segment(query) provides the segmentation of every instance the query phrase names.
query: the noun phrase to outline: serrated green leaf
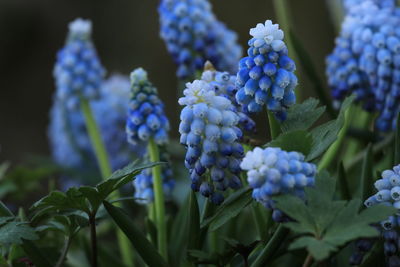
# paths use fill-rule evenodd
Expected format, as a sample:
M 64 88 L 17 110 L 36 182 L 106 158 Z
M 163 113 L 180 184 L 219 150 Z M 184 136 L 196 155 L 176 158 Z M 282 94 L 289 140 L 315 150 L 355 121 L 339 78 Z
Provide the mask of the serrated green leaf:
M 24 222 L 23 222 L 12 221 L 5 224 L 0 227 L 0 244 L 6 245 L 15 244 L 22 244 L 23 240 L 23 239 L 28 240 L 36 240 L 39 238 L 32 227 L 30 227 L 28 223 Z
M 371 225 L 385 219 L 389 216 L 395 214 L 396 210 L 392 207 L 382 206 L 375 206 L 367 209 L 359 213 L 361 201 L 356 199 L 349 202 L 338 200 L 334 200 L 334 193 L 336 186 L 335 180 L 329 177 L 328 172 L 320 172 L 316 179 L 315 187 L 305 189 L 307 204 L 300 204 L 295 202 L 295 197 L 287 196 L 283 196 L 275 198 L 277 208 L 284 212 L 296 221 L 282 224 L 296 233 L 303 234 L 290 245 L 290 249 L 306 248 L 317 261 L 327 258 L 332 252 L 336 251 L 348 242 L 361 238 L 375 237 L 379 234 L 377 230 L 369 225 Z
M 334 246 L 321 240 L 318 240 L 312 237 L 306 237 L 301 237 L 297 239 L 292 243 L 290 244 L 289 249 L 292 250 L 298 249 L 305 248 L 310 252 L 314 259 L 318 261 L 322 260 L 326 258 L 333 252 L 337 250 L 338 249 Z
M 321 117 L 325 110 L 325 106 L 317 107 L 320 101 L 314 98 L 309 98 L 302 103 L 296 104 L 292 106 L 288 109 L 287 117 L 285 121 L 281 123 L 281 128 L 283 133 L 288 132 L 299 130 L 307 130 Z
M 284 150 L 289 151 L 295 151 L 300 152 L 305 155 L 308 155 L 311 149 L 313 142 L 313 138 L 308 132 L 301 130 L 297 130 L 295 131 L 287 132 L 279 135 L 278 137 L 267 144 L 267 146 L 272 147 L 278 147 Z
M 355 97 L 353 96 L 348 97 L 344 100 L 337 119 L 330 121 L 315 128 L 311 132 L 313 139 L 313 144 L 310 152 L 306 158 L 306 160 L 310 161 L 315 159 L 324 153 L 327 148 L 337 139 L 338 134 L 340 130 L 344 124 L 344 118 L 345 112 L 350 106 L 354 100 Z
M 15 217 L 13 216 L 7 216 L 5 217 L 0 217 L 0 226 L 6 223 L 15 219 Z
M 315 233 L 316 226 L 313 220 L 313 217 L 308 208 L 302 200 L 297 197 L 290 195 L 283 195 L 272 198 L 276 201 L 276 207 L 280 210 L 287 214 L 293 219 L 297 221 L 292 223 L 285 224 L 285 227 L 291 228 L 294 231 L 300 233 Z
M 231 219 L 237 216 L 246 206 L 250 204 L 252 200 L 251 193 L 251 188 L 243 188 L 236 192 L 226 199 L 223 204 L 219 207 L 211 218 L 207 219 L 201 224 L 201 228 L 208 227 L 206 226 L 210 225 L 210 231 L 214 231 L 223 225 Z
M 111 177 L 97 185 L 96 188 L 99 193 L 100 198 L 104 199 L 114 191 L 126 184 L 132 181 L 132 179 L 144 169 L 153 167 L 164 163 L 160 162 L 143 164 L 139 165 L 135 162 L 128 165 L 122 169 L 118 170 L 111 175 Z
M 85 198 L 81 192 L 75 187 L 71 187 L 65 193 L 58 191 L 54 191 L 49 194 L 38 201 L 31 207 L 34 209 L 38 209 L 51 208 L 59 210 L 80 210 L 90 214 L 90 208 Z
M 103 204 L 108 213 L 112 218 L 118 226 L 125 234 L 129 239 L 136 250 L 143 260 L 151 267 L 158 267 L 167 266 L 167 264 L 161 256 L 157 251 L 155 247 L 148 241 L 146 237 L 141 230 L 137 229 L 134 222 L 124 212 L 121 208 L 116 207 L 112 205 L 106 201 L 104 201 Z

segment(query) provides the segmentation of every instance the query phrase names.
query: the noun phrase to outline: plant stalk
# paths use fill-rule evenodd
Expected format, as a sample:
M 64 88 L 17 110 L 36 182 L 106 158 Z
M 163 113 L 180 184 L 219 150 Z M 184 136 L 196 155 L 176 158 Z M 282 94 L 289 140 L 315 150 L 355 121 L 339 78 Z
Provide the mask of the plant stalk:
M 271 138 L 271 140 L 275 139 L 281 132 L 280 126 L 277 120 L 274 115 L 271 111 L 267 111 L 268 118 L 270 130 Z
M 306 258 L 302 266 L 304 267 L 308 267 L 311 266 L 312 262 L 313 262 L 313 258 L 311 254 L 309 253 Z
M 153 183 L 154 197 L 154 204 L 156 217 L 157 235 L 158 249 L 162 257 L 168 262 L 167 245 L 167 238 L 165 217 L 164 194 L 161 173 L 161 166 L 158 165 L 152 168 Z M 158 147 L 154 140 L 155 139 L 150 139 L 148 145 L 148 149 L 151 162 L 159 162 L 160 158 Z
M 321 160 L 318 165 L 318 171 L 325 169 L 330 166 L 339 151 L 339 150 L 342 145 L 346 135 L 346 133 L 348 129 L 350 124 L 350 120 L 349 118 L 352 112 L 354 106 L 350 106 L 345 112 L 344 119 L 344 124 L 341 130 L 339 131 L 338 136 L 336 140 L 328 149 L 323 156 Z
M 81 110 L 84 116 L 88 134 L 90 138 L 99 166 L 100 170 L 103 180 L 108 179 L 112 173 L 112 169 L 109 160 L 107 152 L 105 146 L 101 137 L 100 131 L 96 122 L 88 100 L 81 97 Z M 117 229 L 117 237 L 121 255 L 123 260 L 124 264 L 128 266 L 134 266 L 134 262 L 132 256 L 132 252 L 133 250 L 128 239 L 127 238 L 120 229 Z M 119 195 L 117 191 L 114 191 L 111 196 L 119 199 Z M 117 204 L 118 207 L 122 204 Z
M 64 248 L 63 246 L 62 252 L 56 264 L 56 267 L 62 267 L 64 263 L 70 246 L 72 239 L 72 238 L 70 235 L 65 241 Z
M 96 230 L 95 215 L 91 214 L 89 217 L 90 234 L 91 242 L 92 253 L 91 254 L 91 259 L 92 267 L 96 267 L 98 266 L 97 257 L 97 241 Z

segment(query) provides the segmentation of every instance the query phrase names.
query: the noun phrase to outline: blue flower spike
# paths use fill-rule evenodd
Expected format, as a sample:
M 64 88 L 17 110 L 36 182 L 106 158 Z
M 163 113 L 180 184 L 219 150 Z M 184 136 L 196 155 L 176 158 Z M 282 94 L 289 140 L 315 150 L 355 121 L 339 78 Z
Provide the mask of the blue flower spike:
M 400 16 L 394 0 L 381 1 L 371 0 L 359 1 L 349 0 L 345 1 L 346 15 L 340 35 L 336 40 L 336 45 L 333 52 L 328 56 L 326 61 L 327 65 L 326 72 L 328 79 L 328 83 L 332 90 L 332 94 L 338 106 L 346 96 L 354 93 L 365 109 L 372 112 L 377 111 L 379 115 L 375 122 L 376 128 L 381 132 L 392 131 L 396 126 L 396 119 L 400 109 L 400 33 L 397 29 L 400 22 Z
M 141 68 L 138 68 L 131 73 L 131 99 L 129 103 L 129 112 L 126 124 L 126 130 L 128 138 L 128 142 L 134 145 L 146 144 L 152 137 L 159 146 L 165 144 L 168 140 L 169 122 L 164 111 L 164 105 L 160 99 L 159 99 L 157 90 L 148 79 L 146 71 Z
M 164 111 L 164 105 L 158 96 L 158 91 L 148 79 L 147 72 L 141 68 L 137 68 L 131 74 L 131 99 L 129 103 L 129 108 L 128 117 L 126 121 L 126 131 L 129 143 L 137 147 L 148 145 L 150 139 L 153 139 L 157 145 L 165 145 L 168 141 L 169 122 Z M 144 169 L 137 177 L 133 183 L 135 190 L 135 196 L 137 202 L 141 204 L 151 204 L 154 200 L 154 194 L 153 174 L 151 169 Z M 167 199 L 171 197 L 175 182 L 172 178 L 173 174 L 169 164 L 161 165 L 161 178 L 163 186 L 163 194 Z M 160 161 L 168 162 L 168 154 L 165 152 L 160 152 Z M 146 157 L 149 157 L 148 152 Z
M 185 158 L 185 165 L 189 170 L 192 190 L 199 191 L 204 196 L 209 198 L 214 204 L 218 205 L 222 203 L 224 199 L 223 191 L 229 188 L 236 189 L 240 188 L 242 185 L 239 178 L 240 170 L 239 164 L 244 152 L 239 140 L 242 136 L 242 132 L 239 128 L 239 118 L 231 101 L 226 97 L 216 94 L 212 83 L 201 80 L 196 80 L 191 83 L 187 83 L 184 92 L 184 97 L 179 99 L 179 104 L 185 106 L 181 111 L 179 131 L 181 135 L 180 143 L 186 146 L 187 150 Z
M 283 42 L 284 35 L 283 31 L 279 29 L 279 25 L 267 20 L 264 24 L 260 23 L 254 28 L 250 29 L 250 35 L 253 37 L 248 41 L 249 47 L 247 52 L 248 56 L 241 59 L 239 65 L 239 70 L 237 74 L 236 84 L 239 89 L 236 95 L 237 102 L 242 105 L 245 110 L 252 113 L 257 113 L 262 111 L 264 107 L 275 114 L 276 118 L 282 121 L 286 119 L 286 109 L 296 102 L 295 91 L 298 81 L 294 72 L 296 68 L 294 61 L 288 55 L 288 50 L 284 41 Z
M 242 50 L 237 41 L 237 37 L 236 33 L 228 29 L 222 22 L 218 21 L 212 11 L 212 7 L 208 0 L 162 0 L 159 7 L 160 23 L 161 30 L 160 31 L 161 38 L 165 41 L 168 51 L 172 56 L 178 68 L 176 73 L 179 79 L 185 80 L 190 78 L 194 78 L 196 72 L 201 71 L 206 61 L 209 60 L 219 69 L 235 72 L 237 71 L 237 64 L 242 54 Z
M 98 98 L 101 84 L 105 74 L 105 71 L 101 64 L 94 46 L 91 40 L 92 25 L 90 21 L 78 18 L 69 24 L 69 32 L 65 46 L 58 52 L 53 74 L 56 81 L 57 92 L 56 97 L 62 101 L 66 102 L 67 108 L 71 110 L 79 108 L 79 100 L 81 97 L 90 100 Z
M 133 155 L 133 150 L 126 146 L 126 139 L 125 128 L 126 112 L 128 108 L 128 103 L 126 100 L 130 94 L 130 83 L 128 77 L 121 75 L 113 75 L 108 79 L 103 81 L 100 90 L 100 95 L 98 99 L 91 101 L 91 105 L 95 118 L 98 123 L 107 151 L 110 156 L 112 168 L 114 170 L 121 168 L 130 162 Z M 90 164 L 96 162 L 94 153 L 86 128 L 84 118 L 80 110 L 67 110 L 63 102 L 55 96 L 50 115 L 50 123 L 48 133 L 52 155 L 55 161 L 62 166 L 69 168 L 76 168 L 82 170 L 88 170 L 95 167 Z
M 268 147 L 264 149 L 257 147 L 253 150 L 247 152 L 240 165 L 241 169 L 247 172 L 249 186 L 254 189 L 252 195 L 254 199 L 273 211 L 272 218 L 278 222 L 282 222 L 288 219 L 282 212 L 274 207 L 274 203 L 272 197 L 282 194 L 292 194 L 304 199 L 304 187 L 313 186 L 315 181 L 316 169 L 315 164 L 304 162 L 304 155 L 298 152 L 287 152 L 279 148 Z

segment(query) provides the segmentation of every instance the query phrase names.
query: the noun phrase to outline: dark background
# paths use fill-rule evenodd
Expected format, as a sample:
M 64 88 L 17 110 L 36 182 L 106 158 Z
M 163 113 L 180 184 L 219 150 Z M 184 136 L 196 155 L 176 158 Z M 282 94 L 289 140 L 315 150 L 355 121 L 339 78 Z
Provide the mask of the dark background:
M 141 66 L 149 72 L 150 78 L 158 88 L 162 99 L 166 102 L 167 113 L 172 123 L 172 135 L 177 137 L 177 106 L 175 68 L 159 36 L 159 30 L 157 9 L 158 1 L 154 0 L 43 0 L 0 0 L 0 161 L 7 160 L 18 163 L 28 155 L 48 155 L 49 151 L 46 133 L 48 121 L 48 114 L 54 89 L 52 70 L 57 50 L 63 46 L 67 30 L 68 23 L 77 17 L 88 18 L 93 21 L 93 38 L 102 62 L 109 73 L 116 72 L 127 74 L 136 67 Z M 324 77 L 324 57 L 333 49 L 334 31 L 326 4 L 324 0 L 290 0 L 294 30 L 311 56 L 319 71 L 320 77 Z M 248 31 L 258 23 L 270 18 L 276 23 L 272 0 L 211 0 L 217 17 L 238 33 L 240 42 L 245 49 L 249 36 Z M 314 95 L 308 89 L 308 81 L 301 73 L 301 68 L 298 72 L 303 95 Z

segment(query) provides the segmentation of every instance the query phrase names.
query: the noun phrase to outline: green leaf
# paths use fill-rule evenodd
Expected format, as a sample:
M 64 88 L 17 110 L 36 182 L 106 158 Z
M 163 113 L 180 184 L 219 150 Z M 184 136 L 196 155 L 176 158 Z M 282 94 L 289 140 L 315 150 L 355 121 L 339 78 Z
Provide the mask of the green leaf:
M 140 173 L 144 169 L 153 167 L 164 163 L 160 162 L 143 164 L 139 165 L 135 162 L 133 162 L 122 169 L 118 170 L 111 175 L 111 177 L 97 185 L 96 188 L 99 194 L 99 198 L 105 199 L 108 196 L 114 191 L 118 189 L 124 185 L 132 181 L 135 176 Z
M 131 242 L 134 247 L 143 260 L 151 267 L 157 267 L 168 266 L 165 261 L 157 251 L 155 247 L 151 244 L 141 230 L 136 228 L 135 224 L 124 211 L 120 208 L 116 207 L 112 205 L 106 201 L 103 201 L 103 204 L 108 213 L 112 218 L 118 226 L 125 234 Z
M 310 252 L 314 259 L 318 261 L 322 260 L 326 258 L 330 255 L 330 253 L 334 252 L 338 249 L 336 247 L 325 242 L 324 241 L 315 239 L 316 238 L 305 236 L 307 237 L 301 237 L 295 240 L 289 247 L 289 249 L 293 250 L 298 249 L 305 248 Z
M 37 209 L 52 208 L 60 211 L 63 210 L 80 210 L 90 214 L 90 208 L 83 194 L 75 187 L 70 187 L 66 193 L 58 191 L 54 191 L 49 194 L 38 201 L 32 206 L 33 209 Z
M 335 179 L 330 178 L 328 172 L 320 172 L 316 179 L 316 183 L 314 188 L 309 188 L 305 189 L 307 204 L 292 196 L 287 195 L 274 198 L 277 207 L 296 221 L 283 224 L 283 226 L 300 235 L 289 247 L 291 249 L 306 248 L 311 255 L 318 261 L 328 258 L 332 252 L 337 251 L 347 243 L 353 240 L 378 236 L 378 231 L 369 225 L 382 221 L 391 215 L 395 214 L 396 210 L 392 207 L 382 206 L 374 206 L 359 212 L 361 200 L 355 199 L 348 202 L 334 199 L 336 184 Z
M 340 130 L 344 124 L 344 116 L 345 112 L 350 106 L 354 100 L 355 96 L 350 96 L 345 99 L 343 103 L 339 114 L 337 120 L 332 120 L 315 128 L 311 132 L 313 139 L 313 145 L 311 149 L 310 153 L 305 160 L 311 161 L 323 154 L 327 148 L 337 139 L 338 134 Z
M 308 155 L 311 149 L 313 142 L 312 136 L 308 133 L 305 131 L 301 130 L 297 130 L 295 131 L 287 132 L 280 135 L 269 143 L 268 142 L 267 146 L 272 147 L 278 147 L 284 150 L 289 151 L 295 151 L 300 152 L 305 155 Z
M 251 188 L 242 188 L 236 192 L 226 199 L 223 203 L 216 211 L 213 216 L 207 219 L 201 224 L 201 228 L 208 227 L 206 226 L 210 225 L 210 231 L 214 231 L 226 223 L 231 219 L 235 217 L 248 205 L 252 202 L 251 192 Z
M 0 228 L 0 244 L 5 245 L 18 244 L 22 244 L 23 240 L 23 239 L 28 240 L 36 240 L 39 238 L 35 231 L 27 222 L 22 222 L 12 221 L 5 224 L 3 224 Z
M 320 101 L 314 98 L 309 98 L 302 103 L 296 104 L 292 106 L 288 109 L 287 117 L 285 121 L 281 123 L 281 128 L 284 133 L 299 130 L 307 130 L 321 117 L 325 110 L 325 106 L 317 107 Z

